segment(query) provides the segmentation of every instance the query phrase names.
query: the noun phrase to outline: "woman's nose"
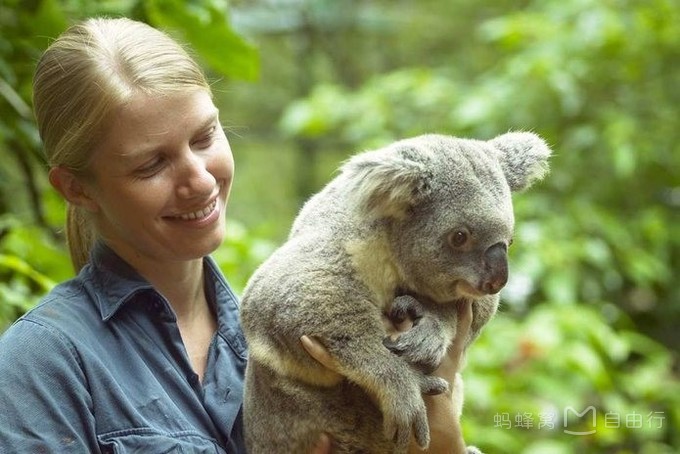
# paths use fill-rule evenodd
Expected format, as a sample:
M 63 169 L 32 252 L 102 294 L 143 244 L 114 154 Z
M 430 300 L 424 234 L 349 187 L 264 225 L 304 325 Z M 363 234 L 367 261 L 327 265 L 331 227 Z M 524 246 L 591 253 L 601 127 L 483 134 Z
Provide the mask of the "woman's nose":
M 177 189 L 178 195 L 182 198 L 191 198 L 199 196 L 209 196 L 214 190 L 216 183 L 216 179 L 208 169 L 207 161 L 196 153 L 188 151 L 181 164 L 177 175 L 178 181 Z

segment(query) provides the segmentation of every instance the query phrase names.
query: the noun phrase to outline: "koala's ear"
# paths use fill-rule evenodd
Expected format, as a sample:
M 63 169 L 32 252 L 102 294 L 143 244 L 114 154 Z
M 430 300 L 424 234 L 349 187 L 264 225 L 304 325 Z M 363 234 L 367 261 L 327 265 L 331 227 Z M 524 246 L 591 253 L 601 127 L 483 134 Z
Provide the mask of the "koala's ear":
M 411 207 L 427 196 L 429 189 L 425 175 L 425 168 L 423 164 L 394 154 L 368 152 L 350 159 L 343 167 L 342 172 L 346 174 L 350 182 L 349 191 L 350 200 L 361 215 L 370 219 L 391 218 L 403 218 Z
M 532 133 L 526 132 L 511 132 L 496 137 L 489 142 L 499 151 L 499 160 L 507 181 L 512 191 L 522 191 L 544 177 L 549 171 L 548 158 L 552 152 L 543 139 Z

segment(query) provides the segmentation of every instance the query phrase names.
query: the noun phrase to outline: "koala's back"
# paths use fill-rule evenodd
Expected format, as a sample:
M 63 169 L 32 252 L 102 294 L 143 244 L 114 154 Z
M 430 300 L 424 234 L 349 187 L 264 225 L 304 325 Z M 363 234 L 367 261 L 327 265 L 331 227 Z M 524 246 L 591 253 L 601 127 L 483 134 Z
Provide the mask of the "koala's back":
M 347 180 L 346 175 L 340 174 L 333 179 L 320 191 L 307 200 L 296 217 L 289 233 L 289 239 L 303 235 L 324 236 L 334 243 L 344 237 L 354 235 L 361 235 L 362 224 L 354 219 L 351 207 L 348 203 L 348 191 L 351 185 Z
M 345 339 L 352 338 L 356 341 L 377 330 L 384 331 L 381 321 L 381 310 L 370 302 L 371 294 L 358 278 L 352 267 L 351 260 L 332 233 L 321 230 L 311 234 L 300 234 L 290 239 L 261 265 L 251 278 L 243 295 L 240 314 L 243 329 L 249 344 L 250 356 L 268 364 L 281 374 L 300 378 L 302 381 L 327 383 L 328 370 L 321 366 L 302 349 L 299 340 L 302 335 L 315 337 L 323 341 L 327 348 L 343 350 Z

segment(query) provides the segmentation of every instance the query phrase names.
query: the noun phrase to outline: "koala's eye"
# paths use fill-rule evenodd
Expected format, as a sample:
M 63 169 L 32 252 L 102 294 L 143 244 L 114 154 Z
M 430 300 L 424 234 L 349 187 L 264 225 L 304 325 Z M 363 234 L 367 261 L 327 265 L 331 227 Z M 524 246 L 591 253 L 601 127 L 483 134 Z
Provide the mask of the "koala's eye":
M 467 243 L 469 236 L 469 231 L 462 229 L 451 233 L 449 239 L 451 245 L 455 247 L 461 247 Z

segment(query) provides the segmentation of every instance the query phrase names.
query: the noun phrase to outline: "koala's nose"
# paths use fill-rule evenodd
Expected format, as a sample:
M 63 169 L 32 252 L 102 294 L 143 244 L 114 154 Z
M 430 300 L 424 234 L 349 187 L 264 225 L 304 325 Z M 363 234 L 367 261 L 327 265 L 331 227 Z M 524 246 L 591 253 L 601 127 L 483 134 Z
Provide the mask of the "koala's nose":
M 481 286 L 482 291 L 489 294 L 494 294 L 498 292 L 504 287 L 508 279 L 507 246 L 503 243 L 496 243 L 487 249 L 484 253 L 484 259 L 486 274 Z

